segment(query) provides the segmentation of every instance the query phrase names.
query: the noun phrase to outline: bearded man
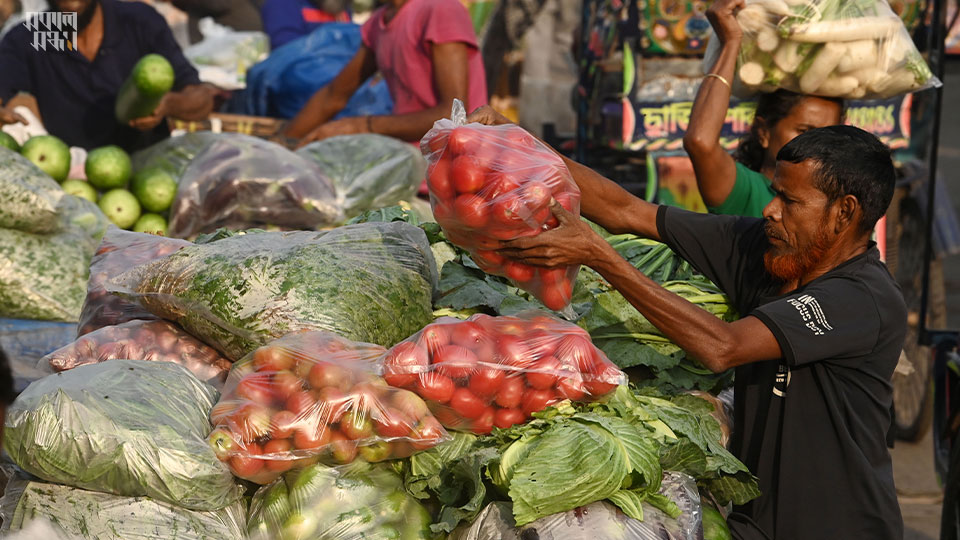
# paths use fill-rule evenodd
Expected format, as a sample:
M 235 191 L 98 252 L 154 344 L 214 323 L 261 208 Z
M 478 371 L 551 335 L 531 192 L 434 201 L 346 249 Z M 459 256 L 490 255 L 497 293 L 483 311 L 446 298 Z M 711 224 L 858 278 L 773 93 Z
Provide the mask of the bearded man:
M 47 131 L 71 145 L 89 149 L 115 143 L 132 152 L 169 135 L 163 120 L 167 115 L 188 120 L 202 120 L 212 111 L 217 88 L 201 84 L 197 72 L 184 57 L 164 19 L 151 7 L 143 3 L 114 0 L 50 0 L 51 12 L 76 13 L 76 28 L 69 28 L 61 21 L 60 28 L 47 28 L 44 23 L 20 25 L 9 32 L 0 43 L 0 104 L 5 104 L 19 92 L 30 93 L 36 98 L 41 118 Z M 150 116 L 132 120 L 129 125 L 120 125 L 115 120 L 114 105 L 120 88 L 138 61 L 150 52 L 162 55 L 172 64 L 175 75 L 173 91 L 167 94 Z M 0 125 L 24 120 L 7 108 L 0 108 Z
M 679 346 L 716 373 L 735 367 L 735 422 L 732 450 L 759 479 L 762 496 L 732 513 L 728 520 L 735 538 L 788 540 L 839 539 L 902 539 L 903 529 L 885 436 L 890 423 L 891 379 L 906 333 L 906 310 L 900 291 L 881 260 L 870 233 L 891 202 L 895 178 L 889 150 L 872 135 L 848 125 L 807 130 L 780 149 L 772 185 L 776 195 L 763 211 L 763 219 L 693 213 L 647 203 L 628 194 L 616 184 L 577 163 L 566 161 L 582 193 L 582 214 L 613 233 L 632 233 L 664 242 L 724 290 L 743 317 L 729 324 L 656 284 L 631 265 L 587 225 L 554 202 L 551 206 L 561 225 L 535 237 L 505 242 L 500 253 L 519 262 L 548 267 L 584 264 L 596 270 L 654 325 Z M 469 120 L 492 124 L 508 122 L 486 107 L 475 112 Z

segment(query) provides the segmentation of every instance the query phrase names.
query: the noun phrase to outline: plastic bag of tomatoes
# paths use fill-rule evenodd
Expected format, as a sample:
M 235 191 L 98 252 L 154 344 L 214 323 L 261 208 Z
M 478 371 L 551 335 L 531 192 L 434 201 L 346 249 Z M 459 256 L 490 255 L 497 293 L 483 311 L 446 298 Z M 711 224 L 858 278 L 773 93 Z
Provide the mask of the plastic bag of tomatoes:
M 169 255 L 182 247 L 193 245 L 188 241 L 122 230 L 111 226 L 104 236 L 91 262 L 87 293 L 81 312 L 78 327 L 78 336 L 83 335 L 103 327 L 124 323 L 133 320 L 154 320 L 159 318 L 134 303 L 106 291 L 105 285 L 108 280 L 119 275 L 133 267 Z
M 534 235 L 559 225 L 548 206 L 552 198 L 577 216 L 580 211 L 580 192 L 569 171 L 559 156 L 544 144 L 516 125 L 488 126 L 474 123 L 466 125 L 462 104 L 455 100 L 453 119 L 442 119 L 422 138 L 421 149 L 429 164 L 427 178 L 431 205 L 435 218 L 451 242 L 467 250 L 479 267 L 488 273 L 507 277 L 519 287 L 531 293 L 551 310 L 561 310 L 569 305 L 579 266 L 549 269 L 506 260 L 495 251 L 500 242 Z
M 393 386 L 412 390 L 425 399 L 433 414 L 447 428 L 472 431 L 479 434 L 489 433 L 493 427 L 505 428 L 528 421 L 532 414 L 564 399 L 576 401 L 596 400 L 610 393 L 620 384 L 626 384 L 628 378 L 592 342 L 587 332 L 573 324 L 536 312 L 513 317 L 477 314 L 464 321 L 451 318 L 439 319 L 408 339 L 391 348 L 384 357 L 380 369 L 385 380 Z
M 259 348 L 236 363 L 230 372 L 221 398 L 211 411 L 211 421 L 215 428 L 208 439 L 218 457 L 227 463 L 236 476 L 261 484 L 272 482 L 283 472 L 317 463 L 344 464 L 360 459 L 370 462 L 407 457 L 417 450 L 428 449 L 450 437 L 421 398 L 412 392 L 391 387 L 374 372 L 385 349 L 377 345 L 354 342 L 326 332 L 306 331 L 288 335 Z

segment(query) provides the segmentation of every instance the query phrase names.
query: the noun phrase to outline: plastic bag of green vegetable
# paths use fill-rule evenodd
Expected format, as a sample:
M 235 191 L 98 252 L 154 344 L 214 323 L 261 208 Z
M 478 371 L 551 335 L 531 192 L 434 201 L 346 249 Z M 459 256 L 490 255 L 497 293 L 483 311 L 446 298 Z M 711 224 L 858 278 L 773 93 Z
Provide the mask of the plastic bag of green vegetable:
M 737 79 L 748 92 L 784 89 L 800 93 L 850 99 L 882 99 L 941 85 L 922 58 L 902 21 L 884 0 L 747 0 L 747 5 L 736 16 L 745 35 L 738 63 Z M 710 39 L 704 62 L 704 67 L 713 67 L 719 52 L 718 39 Z
M 403 491 L 401 479 L 389 466 L 356 462 L 350 465 L 337 468 L 316 465 L 290 473 L 257 491 L 251 503 L 248 521 L 249 540 L 297 539 L 302 540 L 354 540 L 369 539 L 426 540 L 432 538 L 430 531 L 431 517 L 423 506 Z
M 38 168 L 26 158 L 11 150 L 0 147 L 0 228 L 14 229 L 37 234 L 55 233 L 60 227 L 58 206 L 64 193 L 56 181 Z
M 412 198 L 424 178 L 426 163 L 417 147 L 393 138 L 375 134 L 357 134 L 333 137 L 312 143 L 300 149 L 296 152 L 317 163 L 325 175 L 332 180 L 337 189 L 337 200 L 348 219 L 365 211 L 389 206 Z
M 126 497 L 74 488 L 68 486 L 32 481 L 20 476 L 14 476 L 7 485 L 4 495 L 0 502 L 0 514 L 3 518 L 3 534 L 27 529 L 40 520 L 48 522 L 65 538 L 82 538 L 86 540 L 205 540 L 215 538 L 219 540 L 241 540 L 245 538 L 245 510 L 242 502 L 238 501 L 222 509 L 211 511 L 191 511 L 144 497 Z
M 134 153 L 131 157 L 134 172 L 155 168 L 162 169 L 176 179 L 180 178 L 184 171 L 195 156 L 200 153 L 212 143 L 230 135 L 203 131 L 198 131 L 168 138 L 149 147 Z
M 68 226 L 63 232 L 50 235 L 35 234 L 18 230 L 0 228 L 0 317 L 74 322 L 78 320 L 84 298 L 89 264 L 95 248 L 107 226 L 106 218 L 93 203 L 67 194 L 62 194 L 59 219 Z
M 666 472 L 662 480 L 660 494 L 675 502 L 680 513 L 674 517 L 645 502 L 641 504 L 643 520 L 636 519 L 621 512 L 612 504 L 602 501 L 595 502 L 575 509 L 543 517 L 521 527 L 516 526 L 509 503 L 495 502 L 488 505 L 472 523 L 460 526 L 449 536 L 448 540 L 520 540 L 528 538 L 537 538 L 541 540 L 580 540 L 586 538 L 593 540 L 698 540 L 701 523 L 701 510 L 700 499 L 695 480 L 686 474 Z
M 82 367 L 46 377 L 30 385 L 9 408 L 6 416 L 4 446 L 14 463 L 27 472 L 47 481 L 123 496 L 144 496 L 194 510 L 217 510 L 239 501 L 242 490 L 226 467 L 217 458 L 205 439 L 211 429 L 207 416 L 217 398 L 217 390 L 198 380 L 183 367 L 172 363 L 125 360 L 116 360 Z
M 130 270 L 107 284 L 107 290 L 135 298 L 148 310 L 179 325 L 234 360 L 276 338 L 302 329 L 330 331 L 354 341 L 391 346 L 433 321 L 431 300 L 437 281 L 432 252 L 422 229 L 400 222 L 350 225 L 322 232 L 265 232 L 225 238 L 208 244 L 185 247 L 167 257 Z

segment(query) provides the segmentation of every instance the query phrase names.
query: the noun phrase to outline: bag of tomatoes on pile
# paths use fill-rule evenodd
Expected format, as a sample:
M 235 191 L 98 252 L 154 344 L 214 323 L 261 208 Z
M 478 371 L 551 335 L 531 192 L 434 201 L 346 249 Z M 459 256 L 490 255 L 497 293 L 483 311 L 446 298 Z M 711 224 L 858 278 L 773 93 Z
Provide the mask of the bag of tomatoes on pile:
M 208 440 L 218 457 L 227 464 L 236 476 L 261 484 L 272 482 L 283 472 L 317 463 L 344 464 L 360 459 L 370 462 L 407 457 L 416 451 L 432 447 L 450 438 L 422 399 L 412 392 L 391 387 L 375 373 L 378 359 L 386 350 L 378 345 L 354 342 L 326 332 L 305 331 L 286 336 L 261 347 L 234 364 L 220 400 L 211 411 L 212 432 Z
M 389 385 L 412 390 L 424 399 L 437 419 L 448 428 L 487 434 L 495 427 L 506 429 L 529 420 L 532 414 L 565 399 L 575 401 L 596 400 L 614 391 L 617 385 L 626 384 L 628 378 L 592 342 L 586 331 L 573 324 L 537 312 L 511 316 L 474 315 L 464 321 L 443 317 L 389 350 L 379 368 Z
M 580 192 L 563 160 L 544 144 L 516 125 L 488 126 L 474 123 L 466 124 L 462 103 L 455 101 L 453 119 L 440 119 L 421 141 L 421 150 L 429 163 L 427 178 L 432 211 L 450 242 L 468 251 L 478 266 L 488 273 L 507 277 L 519 287 L 531 293 L 551 310 L 560 310 L 569 305 L 579 266 L 548 269 L 507 260 L 495 251 L 501 242 L 536 235 L 559 224 L 549 207 L 552 198 L 577 217 L 580 211 Z
M 78 329 L 78 337 L 103 327 L 119 324 L 134 320 L 157 320 L 157 316 L 145 310 L 137 304 L 108 292 L 105 288 L 106 282 L 136 266 L 168 255 L 193 243 L 183 240 L 122 230 L 111 226 L 104 236 L 91 262 L 87 293 L 80 315 Z

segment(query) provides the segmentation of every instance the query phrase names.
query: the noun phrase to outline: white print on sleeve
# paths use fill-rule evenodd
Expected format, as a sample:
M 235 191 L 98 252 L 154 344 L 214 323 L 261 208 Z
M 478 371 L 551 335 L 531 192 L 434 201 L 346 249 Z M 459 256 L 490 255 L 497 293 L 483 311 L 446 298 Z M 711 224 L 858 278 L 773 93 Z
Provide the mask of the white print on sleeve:
M 797 310 L 805 324 L 815 335 L 824 335 L 825 331 L 829 331 L 833 329 L 827 321 L 822 309 L 817 300 L 809 294 L 805 294 L 798 297 L 787 299 L 787 302 L 794 306 Z

